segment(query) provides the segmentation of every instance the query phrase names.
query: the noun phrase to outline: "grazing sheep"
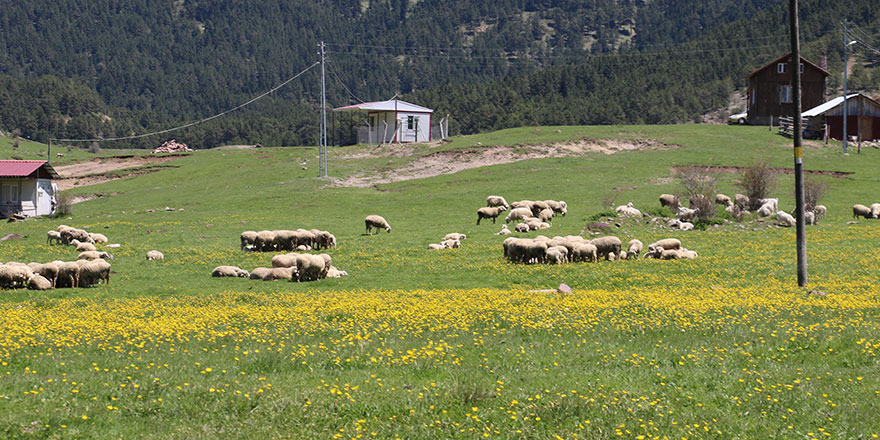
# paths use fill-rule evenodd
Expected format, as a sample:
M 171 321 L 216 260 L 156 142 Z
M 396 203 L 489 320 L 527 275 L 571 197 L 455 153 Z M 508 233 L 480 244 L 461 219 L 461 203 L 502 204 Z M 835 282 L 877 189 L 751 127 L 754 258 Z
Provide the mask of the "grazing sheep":
M 377 232 L 380 229 L 385 229 L 389 233 L 391 232 L 391 228 L 387 221 L 383 217 L 376 215 L 368 215 L 365 219 L 366 232 L 370 235 L 372 235 L 372 229 L 376 228 Z
M 285 230 L 277 230 L 273 231 L 274 235 L 274 241 L 273 239 L 274 248 L 279 251 L 289 251 L 293 250 L 296 246 L 296 238 L 297 234 L 295 231 Z
M 528 208 L 521 207 L 512 209 L 505 219 L 505 223 L 509 223 L 515 220 L 522 220 L 532 216 L 532 211 Z
M 336 237 L 332 234 L 327 231 L 319 231 L 315 235 L 315 239 L 318 245 L 313 248 L 317 249 L 327 249 L 336 247 Z
M 774 213 L 778 211 L 778 199 L 774 198 L 770 198 L 766 199 L 762 199 L 762 203 L 761 207 L 757 211 L 760 216 L 765 217 L 769 217 Z
M 550 209 L 555 213 L 565 216 L 567 213 L 567 204 L 563 201 L 545 200 L 544 203 L 548 205 L 549 209 Z
M 659 240 L 653 243 L 648 246 L 648 251 L 646 255 L 650 254 L 652 258 L 659 258 L 663 250 L 673 250 L 681 248 L 681 241 L 677 239 L 673 238 L 668 238 Z
M 27 272 L 16 266 L 12 266 L 8 265 L 0 265 L 0 288 L 7 289 L 15 288 L 24 286 L 24 285 L 33 274 L 28 275 Z
M 428 249 L 431 250 L 441 250 L 446 248 L 447 247 L 446 245 L 442 243 L 440 244 L 435 244 L 433 243 L 428 245 Z
M 525 223 L 518 223 L 515 227 L 514 231 L 519 232 L 529 232 L 529 225 Z
M 445 240 L 441 242 L 441 244 L 447 246 L 445 247 L 456 249 L 461 247 L 461 243 L 460 240 L 453 240 L 449 239 L 451 240 Z
M 159 260 L 164 260 L 164 255 L 162 252 L 155 250 L 151 250 L 146 253 L 146 258 L 148 261 Z
M 804 216 L 805 224 L 808 225 L 815 225 L 816 223 L 816 216 L 814 212 L 810 211 L 805 211 Z
M 98 243 L 103 244 L 108 243 L 108 240 L 106 236 L 102 234 L 98 233 L 89 233 L 89 237 L 93 240 L 94 243 Z
M 325 268 L 325 260 L 321 255 L 302 254 L 297 257 L 297 282 L 308 281 L 314 281 L 323 277 L 329 268 L 328 264 Z
M 271 252 L 275 250 L 275 232 L 273 231 L 263 230 L 265 231 L 259 231 L 256 238 L 254 242 L 254 246 L 255 250 L 265 252 Z
M 741 194 L 735 194 L 734 199 L 734 203 L 741 208 L 744 209 L 748 208 L 750 201 L 749 197 L 745 195 Z
M 340 278 L 348 275 L 347 271 L 341 270 L 333 266 L 332 266 L 328 269 L 327 273 L 326 278 Z
M 458 233 L 451 233 L 446 235 L 443 240 L 457 240 L 462 241 L 466 239 L 467 238 L 466 234 Z
M 607 236 L 594 239 L 590 242 L 597 248 L 597 254 L 599 258 L 604 257 L 609 260 L 619 254 L 622 246 L 621 240 L 615 236 Z
M 631 239 L 628 244 L 627 255 L 628 259 L 638 259 L 643 249 L 643 244 L 640 240 L 636 239 Z
M 80 229 L 65 227 L 64 229 L 59 231 L 61 234 L 62 239 L 62 243 L 66 244 L 70 244 L 72 240 L 77 240 L 84 243 L 94 243 L 87 231 Z
M 88 262 L 81 266 L 78 282 L 78 287 L 89 287 L 95 284 L 102 282 L 109 284 L 110 273 L 111 265 L 103 259 L 97 259 Z
M 85 251 L 78 254 L 77 260 L 88 260 L 105 259 L 105 260 L 109 259 L 113 259 L 112 255 L 106 252 L 90 251 Z
M 545 260 L 551 263 L 556 264 L 560 264 L 564 263 L 568 261 L 568 249 L 562 246 L 551 246 L 546 249 L 545 254 Z
M 89 243 L 79 243 L 76 247 L 76 252 L 96 251 L 97 249 L 93 244 Z
M 249 278 L 249 272 L 238 267 L 234 266 L 223 265 L 215 267 L 212 271 L 212 277 L 236 277 Z
M 504 224 L 503 223 L 502 228 L 496 235 L 509 235 L 512 233 L 511 232 L 506 224 Z
M 33 290 L 48 290 L 53 288 L 52 282 L 42 276 L 38 274 L 34 274 L 28 281 L 28 289 Z
M 553 210 L 548 208 L 549 209 L 544 209 L 540 212 L 539 213 L 537 218 L 542 222 L 551 222 L 554 215 L 554 211 Z
M 271 263 L 273 268 L 296 267 L 296 258 L 301 254 L 295 253 L 289 253 L 285 254 L 277 255 L 272 258 Z
M 852 206 L 853 214 L 854 218 L 859 216 L 863 217 L 867 219 L 872 218 L 872 214 L 871 209 L 866 206 L 859 204 L 857 204 Z
M 777 222 L 779 226 L 788 227 L 792 227 L 796 225 L 796 221 L 793 216 L 785 212 L 780 210 L 781 211 L 777 211 Z
M 715 200 L 715 204 L 727 206 L 733 206 L 734 204 L 730 197 L 727 196 L 721 193 L 717 194 Z
M 487 207 L 503 207 L 508 210 L 509 205 L 506 201 L 503 196 L 488 196 L 486 201 L 487 203 Z
M 246 231 L 241 233 L 240 237 L 241 243 L 241 250 L 245 250 L 250 246 L 254 245 L 257 237 L 257 231 Z
M 598 257 L 597 250 L 596 246 L 591 243 L 575 243 L 571 255 L 571 261 L 589 261 L 598 262 Z
M 814 209 L 815 216 L 817 221 L 825 218 L 827 211 L 827 207 L 823 205 L 816 205 Z
M 56 281 L 56 288 L 61 287 L 69 287 L 74 288 L 79 285 L 80 267 L 76 262 L 64 262 L 58 265 L 58 275 Z
M 496 221 L 496 219 L 506 208 L 503 206 L 498 206 L 496 207 L 482 207 L 477 210 L 478 219 L 477 220 L 477 225 L 479 225 L 482 219 L 490 219 L 493 221 L 493 225 Z
M 659 258 L 663 260 L 675 260 L 683 258 L 683 254 L 680 249 L 669 249 L 667 250 L 662 250 L 660 254 Z
M 261 280 L 268 281 L 272 280 L 272 268 L 258 267 L 253 269 L 250 273 L 249 278 L 253 280 Z
M 669 194 L 660 194 L 659 199 L 661 207 L 668 207 L 672 209 L 676 209 L 680 206 L 679 199 L 675 195 Z
M 524 263 L 542 263 L 546 261 L 546 251 L 548 247 L 546 243 L 534 240 L 530 240 L 525 243 Z
M 55 263 L 47 263 L 43 264 L 37 263 L 30 263 L 28 266 L 31 268 L 34 274 L 39 274 L 50 282 L 53 288 L 55 286 L 55 282 L 58 275 L 58 265 Z
M 871 214 L 874 219 L 880 218 L 880 203 L 875 203 L 870 205 Z
M 47 232 L 47 244 L 53 244 L 60 245 L 62 244 L 61 233 L 57 231 L 51 230 Z

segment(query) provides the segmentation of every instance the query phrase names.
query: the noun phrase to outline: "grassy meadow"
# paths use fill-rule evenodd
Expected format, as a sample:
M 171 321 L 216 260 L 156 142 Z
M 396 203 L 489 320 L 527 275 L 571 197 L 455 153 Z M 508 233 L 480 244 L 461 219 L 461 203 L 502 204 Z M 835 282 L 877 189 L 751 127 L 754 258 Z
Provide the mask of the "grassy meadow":
M 807 144 L 806 169 L 852 173 L 841 177 L 817 176 L 830 187 L 823 200 L 829 217 L 807 230 L 810 286 L 798 289 L 795 274 L 794 231 L 752 219 L 697 231 L 669 231 L 649 222 L 595 216 L 611 201 L 649 211 L 659 207 L 657 195 L 677 191 L 673 167 L 690 165 L 743 166 L 761 158 L 778 167 L 792 167 L 791 141 L 760 127 L 678 125 L 672 126 L 531 127 L 455 138 L 451 142 L 418 147 L 406 157 L 383 155 L 366 145 L 330 149 L 330 179 L 318 179 L 315 148 L 214 149 L 165 163 L 157 172 L 69 190 L 69 194 L 102 196 L 76 205 L 69 217 L 3 224 L 3 234 L 16 233 L 26 238 L 0 242 L 0 262 L 70 260 L 78 255 L 72 248 L 45 244 L 46 231 L 62 223 L 107 235 L 115 247 L 111 283 L 90 288 L 42 291 L 8 290 L 0 293 L 0 432 L 3 438 L 567 438 L 876 438 L 880 433 L 880 376 L 876 375 L 880 345 L 880 253 L 880 220 L 852 220 L 851 205 L 878 203 L 878 149 L 842 156 L 838 145 Z M 586 223 L 605 222 L 610 235 L 649 242 L 674 235 L 701 256 L 694 260 L 668 261 L 647 260 L 556 265 L 512 265 L 502 258 L 500 223 L 475 225 L 476 211 L 491 193 L 513 200 L 565 199 L 570 210 L 543 235 L 581 234 Z M 325 228 L 336 235 L 339 245 L 328 253 L 349 276 L 310 283 L 271 282 L 210 277 L 216 265 L 269 266 L 273 254 L 241 252 L 238 237 L 243 230 L 294 229 Z M 394 173 L 428 157 L 495 146 L 526 146 L 586 139 L 650 141 L 663 148 L 527 160 L 466 170 L 454 174 L 360 187 L 336 187 L 336 179 Z M 437 252 L 425 249 L 451 231 L 468 234 L 462 248 Z M 363 217 L 376 213 L 388 219 L 393 232 L 364 236 Z M 793 175 L 783 173 L 775 195 L 786 212 L 793 208 Z M 736 174 L 715 174 L 719 192 L 735 194 Z M 529 291 L 554 288 L 564 282 L 573 288 L 571 295 Z M 150 248 L 164 252 L 165 261 L 144 261 Z M 93 156 L 73 149 L 64 160 L 87 160 Z M 41 146 L 21 144 L 38 155 Z M 12 148 L 0 143 L 3 159 Z

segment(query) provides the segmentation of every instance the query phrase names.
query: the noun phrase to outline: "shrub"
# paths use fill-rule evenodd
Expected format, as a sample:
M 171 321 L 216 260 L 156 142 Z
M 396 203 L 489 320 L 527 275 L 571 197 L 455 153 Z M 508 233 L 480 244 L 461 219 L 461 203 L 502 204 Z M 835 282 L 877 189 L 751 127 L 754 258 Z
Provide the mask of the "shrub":
M 51 217 L 61 217 L 66 216 L 72 213 L 73 209 L 73 196 L 65 193 L 58 196 L 54 214 L 51 215 Z
M 659 217 L 670 218 L 676 217 L 676 215 L 670 207 L 663 206 L 654 208 L 644 211 L 645 213 L 655 217 Z
M 678 173 L 679 182 L 683 190 L 689 201 L 690 208 L 696 210 L 698 219 L 703 220 L 711 219 L 715 217 L 715 207 L 714 203 L 716 190 L 715 181 L 713 177 L 709 175 L 706 168 L 693 166 L 680 169 Z
M 98 142 L 92 142 L 88 148 L 88 152 L 93 154 L 97 154 L 101 153 L 102 150 Z
M 609 217 L 613 218 L 618 216 L 617 212 L 613 210 L 603 211 L 589 216 L 586 220 L 593 222 L 597 221 L 603 218 L 607 218 Z
M 744 194 L 749 197 L 749 211 L 757 210 L 761 205 L 761 200 L 768 197 L 775 189 L 777 184 L 777 178 L 776 174 L 766 161 L 760 159 L 744 169 L 737 184 Z
M 805 210 L 810 211 L 815 209 L 823 195 L 828 191 L 828 185 L 823 181 L 811 176 L 807 176 L 804 181 L 804 204 Z

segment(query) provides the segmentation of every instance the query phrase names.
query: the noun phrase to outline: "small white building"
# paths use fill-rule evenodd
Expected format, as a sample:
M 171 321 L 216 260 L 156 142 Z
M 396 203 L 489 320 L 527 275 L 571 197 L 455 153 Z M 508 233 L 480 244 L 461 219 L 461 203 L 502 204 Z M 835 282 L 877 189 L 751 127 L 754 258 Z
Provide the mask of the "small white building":
M 59 175 L 47 161 L 23 160 L 0 160 L 0 218 L 7 218 L 14 214 L 19 213 L 27 217 L 54 214 L 57 203 L 58 187 L 51 179 L 58 179 Z
M 425 142 L 432 140 L 432 127 L 433 110 L 431 109 L 396 99 L 385 101 L 364 103 L 337 108 L 333 111 L 346 112 L 367 112 L 367 130 L 365 139 L 359 137 L 358 141 L 364 143 L 402 143 Z

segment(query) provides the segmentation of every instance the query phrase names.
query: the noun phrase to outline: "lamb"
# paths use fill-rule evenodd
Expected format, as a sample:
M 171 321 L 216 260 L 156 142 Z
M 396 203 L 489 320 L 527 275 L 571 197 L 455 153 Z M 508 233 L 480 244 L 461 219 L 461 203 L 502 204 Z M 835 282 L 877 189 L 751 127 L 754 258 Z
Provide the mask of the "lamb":
M 515 220 L 522 220 L 532 216 L 532 211 L 528 208 L 521 207 L 519 208 L 513 208 L 507 216 L 504 223 L 509 223 Z
M 286 254 L 277 255 L 272 258 L 271 263 L 273 268 L 283 268 L 296 267 L 296 258 L 301 254 L 295 253 L 290 253 Z
M 34 274 L 28 281 L 28 289 L 33 290 L 48 290 L 53 288 L 52 282 L 42 276 L 38 274 Z
M 88 260 L 105 259 L 105 260 L 109 259 L 113 259 L 112 255 L 106 252 L 90 251 L 85 251 L 78 254 L 77 260 Z
M 689 222 L 681 222 L 678 224 L 678 228 L 683 231 L 686 231 L 693 230 L 695 226 L 693 223 Z
M 777 222 L 779 226 L 788 227 L 792 227 L 796 225 L 795 218 L 791 215 L 785 212 L 780 210 L 781 211 L 777 211 Z
M 155 250 L 151 250 L 146 253 L 146 257 L 147 261 L 160 260 L 164 260 L 164 255 L 162 252 Z
M 598 262 L 597 250 L 596 246 L 591 243 L 575 243 L 571 255 L 571 261 L 589 261 Z
M 106 236 L 102 234 L 98 233 L 89 233 L 89 237 L 93 240 L 94 243 L 98 243 L 103 244 L 108 243 L 108 240 Z
M 96 251 L 97 249 L 93 244 L 89 243 L 79 243 L 76 247 L 76 251 L 81 252 L 92 251 Z
M 215 267 L 212 271 L 212 277 L 236 277 L 249 278 L 249 272 L 238 267 L 234 266 L 223 265 Z
M 870 207 L 872 218 L 876 218 L 874 219 L 880 218 L 880 203 L 875 203 L 871 205 L 870 206 Z
M 668 207 L 672 209 L 676 209 L 680 206 L 679 199 L 675 195 L 669 194 L 660 194 L 659 199 L 661 207 Z
M 54 244 L 58 245 L 62 244 L 61 233 L 57 231 L 55 231 L 51 230 L 47 232 L 47 244 Z
M 347 276 L 348 274 L 347 272 L 343 270 L 339 270 L 339 269 L 333 266 L 331 266 L 328 271 L 326 277 L 327 278 L 340 278 L 343 276 Z
M 385 229 L 387 233 L 391 233 L 391 228 L 387 221 L 383 217 L 376 215 L 368 215 L 365 219 L 366 232 L 370 235 L 372 235 L 372 229 L 376 228 L 377 232 L 380 229 Z
M 98 260 L 89 261 L 80 268 L 79 281 L 78 287 L 89 287 L 102 281 L 106 284 L 109 284 L 110 273 L 111 265 L 103 259 L 96 259 Z
M 730 197 L 727 196 L 721 193 L 717 194 L 715 200 L 715 204 L 727 206 L 733 206 L 734 204 Z
M 519 232 L 529 232 L 529 225 L 525 223 L 518 223 L 515 227 L 514 231 Z
M 495 196 L 489 195 L 486 200 L 487 204 L 487 207 L 503 207 L 507 210 L 510 206 L 502 196 Z
M 857 204 L 852 206 L 853 213 L 853 217 L 855 218 L 860 216 L 866 219 L 873 218 L 872 214 L 871 209 L 866 206 L 859 204 Z
M 257 237 L 257 231 L 246 231 L 241 233 L 240 237 L 241 243 L 241 250 L 245 250 L 250 246 L 254 245 Z
M 640 240 L 636 239 L 629 240 L 627 251 L 627 259 L 638 259 L 643 249 L 643 244 Z
M 539 212 L 538 217 L 541 221 L 542 222 L 551 222 L 554 215 L 554 211 L 553 210 L 548 208 L 549 209 L 543 209 L 543 210 Z
M 561 246 L 553 246 L 547 248 L 545 252 L 545 260 L 551 263 L 558 264 L 564 263 L 568 261 L 568 251 L 565 247 Z
M 506 224 L 504 224 L 503 223 L 502 228 L 496 235 L 509 235 L 512 233 L 511 232 Z
M 466 234 L 456 233 L 445 234 L 444 240 L 457 240 L 462 241 L 466 239 L 467 238 Z
M 482 219 L 492 219 L 494 225 L 496 219 L 506 208 L 503 206 L 499 206 L 497 207 L 482 207 L 477 210 L 478 219 L 477 220 L 477 225 L 479 225 Z
M 816 218 L 817 221 L 825 218 L 827 211 L 827 207 L 823 205 L 816 205 L 813 211 L 814 211 Z
M 258 251 L 269 252 L 275 250 L 275 235 L 274 231 L 263 230 L 257 233 L 257 237 L 254 241 L 254 249 Z
M 605 257 L 607 261 L 619 254 L 622 246 L 621 240 L 615 236 L 607 236 L 594 239 L 590 242 L 597 248 L 597 253 L 598 257 Z

